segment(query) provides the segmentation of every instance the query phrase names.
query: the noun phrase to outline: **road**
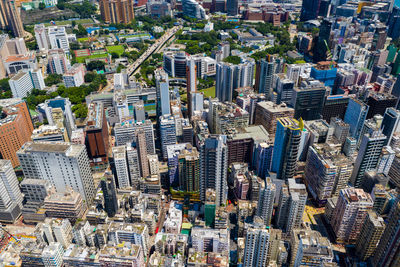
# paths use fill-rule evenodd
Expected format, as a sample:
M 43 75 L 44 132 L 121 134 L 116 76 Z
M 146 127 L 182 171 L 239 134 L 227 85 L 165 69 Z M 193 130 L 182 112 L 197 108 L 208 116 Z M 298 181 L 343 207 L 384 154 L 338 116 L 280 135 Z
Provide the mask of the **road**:
M 146 50 L 146 52 L 141 55 L 133 64 L 129 66 L 128 70 L 129 76 L 132 76 L 135 72 L 145 60 L 161 47 L 169 40 L 170 40 L 172 36 L 174 36 L 179 29 L 183 26 L 176 26 L 171 29 L 167 30 L 167 31 L 161 38 L 157 39 L 155 43 L 150 47 Z

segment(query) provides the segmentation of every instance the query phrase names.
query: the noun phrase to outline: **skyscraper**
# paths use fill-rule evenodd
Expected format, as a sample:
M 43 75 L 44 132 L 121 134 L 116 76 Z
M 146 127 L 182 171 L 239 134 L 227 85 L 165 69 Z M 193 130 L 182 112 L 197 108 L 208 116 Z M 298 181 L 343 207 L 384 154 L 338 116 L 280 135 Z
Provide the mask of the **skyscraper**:
M 356 189 L 352 187 L 341 190 L 336 206 L 333 212 L 331 221 L 331 225 L 335 234 L 337 242 L 344 242 L 354 244 L 358 237 L 365 218 L 368 210 L 371 210 L 373 206 L 373 202 L 371 196 L 362 189 Z
M 362 139 L 359 151 L 354 167 L 350 181 L 354 187 L 358 188 L 362 186 L 365 172 L 372 169 L 376 168 L 378 164 L 379 158 L 381 154 L 386 138 L 382 133 L 378 131 L 371 134 L 366 134 L 359 138 L 363 138 Z
M 328 18 L 324 18 L 319 29 L 320 29 L 317 40 L 316 44 L 314 47 L 314 55 L 313 60 L 316 62 L 328 60 L 331 58 L 331 55 L 328 55 L 329 53 L 330 39 L 331 29 L 333 24 L 332 20 Z M 320 0 L 314 0 L 312 1 L 303 1 L 303 3 L 314 3 Z
M 17 153 L 25 178 L 49 180 L 58 192 L 64 192 L 70 186 L 74 191 L 79 192 L 87 203 L 91 203 L 95 195 L 95 190 L 93 178 L 85 146 L 61 142 L 27 142 Z
M 265 183 L 265 187 L 260 193 L 256 215 L 260 217 L 264 220 L 264 225 L 269 226 L 271 224 L 274 202 L 276 192 L 276 188 L 275 184 L 273 184 L 270 178 L 266 178 Z
M 380 240 L 382 235 L 385 228 L 385 224 L 383 218 L 378 216 L 375 211 L 367 210 L 367 215 L 364 221 L 358 238 L 356 244 L 356 253 L 362 261 L 365 261 L 373 255 Z
M 226 6 L 227 12 L 228 15 L 230 16 L 234 16 L 238 15 L 238 2 L 240 1 L 236 0 L 227 0 Z
M 299 184 L 293 179 L 289 179 L 287 184 L 282 185 L 280 195 L 276 217 L 276 224 L 284 233 L 290 234 L 292 229 L 299 228 L 302 222 L 303 215 L 307 198 L 307 192 L 306 188 L 304 184 Z
M 169 145 L 176 144 L 177 140 L 176 135 L 176 131 L 175 118 L 171 115 L 164 115 L 160 117 L 160 129 L 161 145 L 163 157 L 165 159 L 167 159 L 167 146 Z
M 396 200 L 398 201 L 393 205 L 388 217 L 388 221 L 386 225 L 385 231 L 383 233 L 376 250 L 374 254 L 373 263 L 375 266 L 390 267 L 399 266 L 400 262 L 399 252 L 400 250 L 400 201 Z
M 181 150 L 178 156 L 179 184 L 180 190 L 188 192 L 198 192 L 200 189 L 200 162 L 199 153 L 196 148 L 192 147 L 194 148 L 189 149 L 185 149 Z
M 20 216 L 22 207 L 23 196 L 20 190 L 18 180 L 16 175 L 14 171 L 10 160 L 0 160 L 0 222 L 6 222 L 13 223 Z
M 45 50 L 45 51 L 49 49 L 46 27 L 45 28 L 44 24 L 35 24 L 34 30 L 35 34 L 36 41 L 38 46 L 39 50 Z
M 227 182 L 228 156 L 226 137 L 225 135 L 211 135 L 203 141 L 205 142 L 200 147 L 200 197 L 202 201 L 205 201 L 206 190 L 211 189 L 215 190 L 216 198 L 216 206 L 225 205 L 226 203 L 228 191 Z
M 369 119 L 373 117 L 377 114 L 379 114 L 383 116 L 387 108 L 394 107 L 396 106 L 397 101 L 397 97 L 394 96 L 390 94 L 384 93 L 371 93 L 368 97 L 366 103 L 369 107 L 368 113 L 367 115 L 367 119 Z
M 307 1 L 302 1 L 302 6 L 300 16 L 300 20 L 303 21 L 312 20 L 317 18 L 318 17 L 321 0 L 311 0 Z
M 129 170 L 130 181 L 131 185 L 135 191 L 136 190 L 139 189 L 139 183 L 141 175 L 140 170 L 138 152 L 137 148 L 132 146 L 131 144 L 127 144 L 126 150 L 128 166 Z
M 171 113 L 170 108 L 170 102 L 169 87 L 168 76 L 163 70 L 159 70 L 155 72 L 156 85 L 157 107 L 157 112 L 158 116 L 165 115 L 167 115 Z
M 150 174 L 149 165 L 147 155 L 147 151 L 146 146 L 147 148 L 146 141 L 146 137 L 145 133 L 143 129 L 139 129 L 136 133 L 136 145 L 138 153 L 140 168 L 141 177 L 145 178 L 149 176 Z
M 183 14 L 192 18 L 203 19 L 207 19 L 208 17 L 206 14 L 205 10 L 201 4 L 194 0 L 182 0 L 182 6 Z
M 134 20 L 134 0 L 99 0 L 100 7 L 100 11 L 102 19 L 107 23 L 122 23 L 127 24 Z
M 277 173 L 277 179 L 287 180 L 292 178 L 295 174 L 297 166 L 297 159 L 302 131 L 297 120 L 286 117 L 278 118 L 277 128 L 275 138 L 274 149 L 272 161 L 272 171 Z
M 130 181 L 129 177 L 128 166 L 126 156 L 125 146 L 118 146 L 112 148 L 113 159 L 114 161 L 115 173 L 118 183 L 118 188 L 129 188 L 130 186 Z
M 400 125 L 400 111 L 396 110 L 396 109 L 392 107 L 386 109 L 381 126 L 382 133 L 387 137 L 386 142 L 385 140 L 385 145 L 390 144 L 392 139 L 393 134 L 395 133 Z
M 255 89 L 260 93 L 265 93 L 268 101 L 269 100 L 270 100 L 272 93 L 272 88 L 273 76 L 275 72 L 275 58 L 271 55 L 267 55 L 266 59 L 262 59 L 257 63 L 256 76 L 256 84 Z
M 1 0 L 0 5 L 0 24 L 1 28 L 8 28 L 12 31 L 14 36 L 17 37 L 24 37 L 24 33 L 25 33 L 18 8 L 15 1 L 13 0 Z
M 247 230 L 246 235 L 245 243 L 245 247 L 243 261 L 243 265 L 247 267 L 250 266 L 258 267 L 267 266 L 267 259 L 269 243 L 270 235 L 269 230 L 261 228 L 254 227 Z
M 358 140 L 360 133 L 366 119 L 369 107 L 364 103 L 356 99 L 350 99 L 345 115 L 344 120 L 344 122 L 349 124 L 350 126 L 350 133 L 351 137 L 353 137 Z
M 118 209 L 118 205 L 116 193 L 116 190 L 114 182 L 114 178 L 111 176 L 107 176 L 103 178 L 102 179 L 100 183 L 103 194 L 104 200 L 105 210 L 107 213 L 108 217 L 114 217 Z
M 187 97 L 188 111 L 188 115 L 189 119 L 192 116 L 193 112 L 193 105 L 192 107 L 193 102 L 192 98 L 193 96 L 197 91 L 197 67 L 195 63 L 194 59 L 190 58 L 187 61 L 186 71 Z

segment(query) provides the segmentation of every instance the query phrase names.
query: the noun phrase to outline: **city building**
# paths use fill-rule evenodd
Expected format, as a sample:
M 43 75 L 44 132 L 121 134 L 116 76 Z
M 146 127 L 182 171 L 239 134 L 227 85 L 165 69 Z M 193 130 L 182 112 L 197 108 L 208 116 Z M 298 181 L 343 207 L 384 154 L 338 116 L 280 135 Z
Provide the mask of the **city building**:
M 200 154 L 200 199 L 205 202 L 207 189 L 211 189 L 215 191 L 216 196 L 215 203 L 216 206 L 226 205 L 228 191 L 227 180 L 228 159 L 227 157 L 228 151 L 226 141 L 226 136 L 222 135 L 211 135 L 205 139 L 199 150 Z
M 380 240 L 385 228 L 385 224 L 383 218 L 378 216 L 375 211 L 369 210 L 365 219 L 358 238 L 356 244 L 356 252 L 359 257 L 362 261 L 366 261 L 373 256 L 377 246 Z
M 367 211 L 372 209 L 373 203 L 371 196 L 362 189 L 356 189 L 352 187 L 341 189 L 337 203 L 332 215 L 331 222 L 330 222 L 336 237 L 336 242 L 343 242 L 351 244 L 354 244 L 357 240 L 359 236 L 364 220 L 367 215 Z
M 268 229 L 264 229 L 255 227 L 247 230 L 246 232 L 245 247 L 244 251 L 243 262 L 244 266 L 255 266 L 259 267 L 263 266 L 267 266 L 268 260 L 267 256 L 269 247 L 270 233 Z
M 21 191 L 23 193 L 25 201 L 28 202 L 36 202 L 43 203 L 46 197 L 50 193 L 51 185 L 49 181 L 48 180 L 34 179 L 29 179 L 27 178 L 22 181 L 20 185 Z
M 146 11 L 153 17 L 157 17 L 159 18 L 167 16 L 171 17 L 172 15 L 172 13 L 171 4 L 167 2 L 164 0 L 148 0 L 146 4 Z
M 166 73 L 173 77 L 177 77 L 181 78 L 186 77 L 187 53 L 180 51 L 176 52 L 172 51 L 166 51 L 163 56 L 163 68 Z
M 176 131 L 175 118 L 171 115 L 160 116 L 160 129 L 161 143 L 163 158 L 167 160 L 167 146 L 170 145 L 176 144 L 177 140 L 176 135 Z
M 28 93 L 32 92 L 32 89 L 36 89 L 43 90 L 45 87 L 45 85 L 42 73 L 40 69 L 34 70 L 26 70 L 28 71 L 21 70 L 9 80 L 9 84 L 14 98 L 22 98 L 27 97 Z
M 118 188 L 122 189 L 123 188 L 129 188 L 130 186 L 130 182 L 128 168 L 126 153 L 125 146 L 118 146 L 112 148 L 113 160 L 115 171 L 116 179 L 118 186 Z
M 58 192 L 64 192 L 70 187 L 81 194 L 84 200 L 90 203 L 95 195 L 95 191 L 93 178 L 85 146 L 61 142 L 27 142 L 17 153 L 25 178 L 50 180 L 50 182 Z
M 170 95 L 169 88 L 168 75 L 162 70 L 158 70 L 155 75 L 156 79 L 156 83 L 157 103 L 157 112 L 158 116 L 171 114 L 170 101 Z
M 14 223 L 18 219 L 21 214 L 22 204 L 23 200 L 23 196 L 18 185 L 18 180 L 11 163 L 10 160 L 0 160 L 0 221 L 3 222 Z
M 203 19 L 207 19 L 208 17 L 206 14 L 205 10 L 201 4 L 194 0 L 183 0 L 182 2 L 182 6 L 183 14 L 187 16 L 192 18 Z
M 366 103 L 369 107 L 367 116 L 367 120 L 373 117 L 377 114 L 380 114 L 382 117 L 385 113 L 387 108 L 394 107 L 396 106 L 397 102 L 397 97 L 394 96 L 390 94 L 384 93 L 373 93 L 368 96 Z
M 265 187 L 264 189 L 260 191 L 260 194 L 258 202 L 258 206 L 256 215 L 260 217 L 264 220 L 264 224 L 268 227 L 271 223 L 271 221 L 273 213 L 273 209 L 276 191 L 276 185 L 272 182 L 270 178 L 266 178 L 265 183 Z
M 179 185 L 179 189 L 183 191 L 190 192 L 199 192 L 200 188 L 200 162 L 199 153 L 196 148 L 192 147 L 194 148 L 184 149 L 180 151 L 178 157 Z
M 275 216 L 276 225 L 284 232 L 289 235 L 293 229 L 299 228 L 302 223 L 303 219 L 303 215 L 307 199 L 307 191 L 305 185 L 296 183 L 296 180 L 290 178 L 287 185 L 285 184 L 282 185 L 280 194 L 279 199 L 277 213 Z
M 136 133 L 136 144 L 138 155 L 140 170 L 141 177 L 145 178 L 149 176 L 150 174 L 149 164 L 148 160 L 147 149 L 147 144 L 146 135 L 143 129 L 139 129 Z
M 197 227 L 193 227 L 191 233 L 192 247 L 195 251 L 200 252 L 213 252 L 217 253 L 224 254 L 228 253 L 230 240 L 228 230 L 226 229 L 206 229 Z
M 117 146 L 124 145 L 128 143 L 136 143 L 136 132 L 141 129 L 145 132 L 146 146 L 147 150 L 147 154 L 155 154 L 155 138 L 154 134 L 153 123 L 149 120 L 142 121 L 138 122 L 138 121 L 129 120 L 120 123 L 116 123 L 114 127 L 115 142 Z
M 275 137 L 274 147 L 271 170 L 276 173 L 278 179 L 286 180 L 293 178 L 296 172 L 298 156 L 300 144 L 300 140 L 302 135 L 302 130 L 300 124 L 297 120 L 287 117 L 283 117 L 278 119 L 276 132 Z
M 120 23 L 127 24 L 131 22 L 135 18 L 134 13 L 134 0 L 101 0 L 99 4 L 100 8 L 101 18 L 107 23 Z
M 72 66 L 68 71 L 63 74 L 63 80 L 66 87 L 77 87 L 81 86 L 85 82 L 84 78 L 86 71 L 85 65 L 83 64 L 77 63 Z
M 268 101 L 271 99 L 272 92 L 272 88 L 273 76 L 274 75 L 277 68 L 276 66 L 275 59 L 272 55 L 267 55 L 265 59 L 261 59 L 257 64 L 256 73 L 256 79 L 255 90 L 259 92 L 260 93 L 265 93 Z
M 359 139 L 361 130 L 367 117 L 369 106 L 360 101 L 356 99 L 350 99 L 345 115 L 344 120 L 344 122 L 349 124 L 350 126 L 350 135 L 357 140 Z
M 42 253 L 41 255 L 44 266 L 61 267 L 63 266 L 63 259 L 64 249 L 62 245 L 60 243 L 56 242 L 50 242 L 50 244 L 44 248 Z
M 0 6 L 0 14 L 1 18 L 0 23 L 1 28 L 3 29 L 7 28 L 11 30 L 14 36 L 19 37 L 24 37 L 25 33 L 20 15 L 20 10 L 18 9 L 17 2 L 11 1 L 2 1 L 1 5 Z
M 400 127 L 400 112 L 394 108 L 392 107 L 386 109 L 385 113 L 383 116 L 383 120 L 381 126 L 382 133 L 388 138 L 386 140 L 384 145 L 391 144 L 392 137 L 395 132 L 396 132 L 398 128 L 400 130 L 399 125 Z
M 0 119 L 0 153 L 3 159 L 11 160 L 11 162 L 14 168 L 20 166 L 19 161 L 16 152 L 27 142 L 31 140 L 31 136 L 33 131 L 33 125 L 29 111 L 28 107 L 25 101 L 20 98 L 14 98 L 10 99 L 6 99 L 0 100 L 0 107 L 2 107 L 2 119 Z
M 34 30 L 35 34 L 36 41 L 38 46 L 39 50 L 43 51 L 47 51 L 49 48 L 49 44 L 48 40 L 46 26 L 45 28 L 44 24 L 35 24 Z
M 53 49 L 48 51 L 48 68 L 50 72 L 50 73 L 57 74 L 61 74 L 61 75 L 66 73 L 70 67 L 70 63 L 65 54 L 65 52 L 61 49 Z
M 322 118 L 328 122 L 329 124 L 331 120 L 331 119 L 337 117 L 343 120 L 348 106 L 349 101 L 351 97 L 350 96 L 342 95 L 330 95 L 326 98 L 322 113 Z
M 51 47 L 51 49 L 60 49 L 64 50 L 65 54 L 69 54 L 70 53 L 69 48 L 69 42 L 67 33 L 65 27 L 59 26 L 51 26 L 47 28 L 47 36 L 49 44 L 49 47 Z
M 117 195 L 116 189 L 114 181 L 114 177 L 110 176 L 106 176 L 105 178 L 104 176 L 100 182 L 100 185 L 103 192 L 104 201 L 105 207 L 104 207 L 106 212 L 109 217 L 114 217 L 118 210 L 118 206 Z

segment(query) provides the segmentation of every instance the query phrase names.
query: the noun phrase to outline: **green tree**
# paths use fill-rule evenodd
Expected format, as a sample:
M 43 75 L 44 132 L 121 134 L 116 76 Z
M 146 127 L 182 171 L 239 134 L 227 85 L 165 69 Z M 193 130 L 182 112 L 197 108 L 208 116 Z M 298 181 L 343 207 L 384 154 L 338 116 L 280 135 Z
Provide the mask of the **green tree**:
M 226 57 L 223 61 L 228 63 L 237 64 L 235 65 L 240 64 L 241 60 L 242 59 L 238 56 L 230 56 Z
M 44 81 L 46 85 L 47 86 L 51 86 L 62 82 L 63 81 L 62 76 L 63 75 L 57 74 L 49 74 L 48 77 L 45 78 Z
M 46 8 L 46 7 L 45 3 L 41 2 L 40 4 L 39 2 L 39 9 L 42 10 Z
M 90 83 L 96 78 L 97 74 L 93 72 L 87 72 L 84 77 L 84 81 L 87 83 Z
M 105 62 L 101 61 L 92 61 L 87 64 L 87 68 L 89 71 L 98 70 L 104 70 Z
M 86 118 L 88 113 L 88 109 L 86 105 L 84 104 L 77 104 L 72 107 L 72 110 L 77 118 Z

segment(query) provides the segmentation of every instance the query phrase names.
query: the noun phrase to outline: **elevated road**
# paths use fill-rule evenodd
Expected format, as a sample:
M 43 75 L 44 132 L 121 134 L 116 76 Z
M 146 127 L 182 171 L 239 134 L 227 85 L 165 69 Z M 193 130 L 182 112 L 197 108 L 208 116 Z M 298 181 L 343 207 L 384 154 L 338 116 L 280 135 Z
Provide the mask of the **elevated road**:
M 161 38 L 157 39 L 155 43 L 146 50 L 133 64 L 129 66 L 128 70 L 129 76 L 132 76 L 135 72 L 146 59 L 148 58 L 156 51 L 172 38 L 176 33 L 183 26 L 175 26 L 167 31 Z

